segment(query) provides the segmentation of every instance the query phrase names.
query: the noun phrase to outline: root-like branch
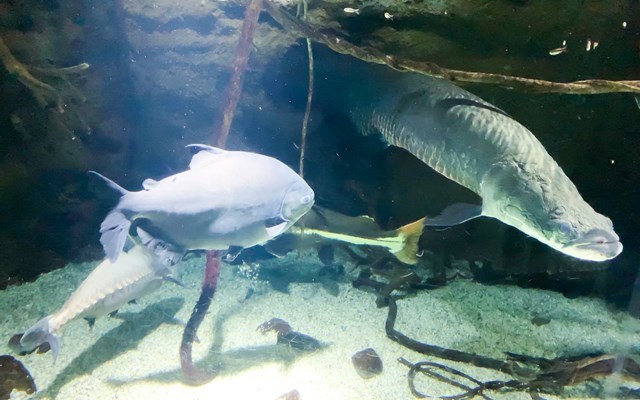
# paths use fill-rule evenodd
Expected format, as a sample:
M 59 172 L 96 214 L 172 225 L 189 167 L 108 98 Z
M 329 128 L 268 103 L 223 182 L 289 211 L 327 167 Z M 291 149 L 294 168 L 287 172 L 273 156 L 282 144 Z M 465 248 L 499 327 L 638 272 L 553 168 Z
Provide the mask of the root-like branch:
M 266 8 L 273 18 L 286 29 L 298 35 L 325 45 L 338 53 L 350 55 L 367 62 L 387 65 L 392 68 L 403 71 L 409 71 L 442 78 L 458 82 L 492 84 L 532 93 L 556 93 L 586 95 L 619 92 L 640 93 L 640 81 L 636 80 L 613 81 L 598 79 L 586 80 L 564 83 L 492 73 L 465 71 L 445 68 L 431 62 L 423 62 L 406 59 L 384 54 L 376 49 L 359 47 L 336 35 L 324 32 L 308 23 L 292 16 L 281 7 L 269 1 L 265 1 Z

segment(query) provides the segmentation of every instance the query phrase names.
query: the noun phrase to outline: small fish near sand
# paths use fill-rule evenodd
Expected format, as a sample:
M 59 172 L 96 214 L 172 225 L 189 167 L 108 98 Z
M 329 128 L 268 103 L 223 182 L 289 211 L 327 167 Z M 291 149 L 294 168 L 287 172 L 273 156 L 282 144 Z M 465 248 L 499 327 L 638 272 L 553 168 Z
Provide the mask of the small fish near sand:
M 229 151 L 205 145 L 195 144 L 187 147 L 196 151 L 187 170 L 158 181 L 148 179 L 143 182 L 143 190 L 135 192 L 128 191 L 110 180 L 94 172 L 122 195 L 118 204 L 107 216 L 100 226 L 101 242 L 108 258 L 114 263 L 120 254 L 125 240 L 133 222 L 149 234 L 140 237 L 146 243 L 151 237 L 167 245 L 161 248 L 183 253 L 188 250 L 225 250 L 237 254 L 241 249 L 263 243 L 279 235 L 290 227 L 312 207 L 314 202 L 314 192 L 304 180 L 289 167 L 275 158 L 255 153 L 240 151 Z M 163 258 L 167 254 L 157 254 Z
M 170 269 L 146 247 L 141 245 L 136 245 L 127 252 L 123 252 L 115 263 L 106 258 L 92 271 L 63 305 L 60 309 L 43 318 L 25 332 L 20 339 L 18 352 L 28 353 L 48 342 L 55 359 L 59 351 L 62 330 L 69 322 L 81 318 L 87 319 L 90 324 L 97 318 L 113 313 L 130 302 L 149 294 L 160 288 L 164 281 L 169 280 Z
M 382 247 L 391 253 L 400 261 L 407 264 L 415 264 L 418 260 L 418 243 L 423 231 L 425 218 L 413 222 L 394 230 L 384 230 L 369 216 L 352 217 L 319 206 L 315 206 L 281 237 L 269 242 L 265 246 L 266 250 L 275 255 L 279 256 L 297 248 L 297 243 L 295 235 L 301 235 L 312 238 L 316 245 L 337 241 L 360 246 L 367 246 Z
M 413 73 L 401 73 L 385 66 L 371 65 L 341 56 L 339 65 L 322 71 L 323 65 L 316 68 L 317 76 L 328 96 L 327 101 L 338 110 L 349 110 L 348 115 L 364 135 L 379 135 L 386 144 L 403 148 L 442 175 L 478 194 L 482 199 L 482 206 L 455 205 L 454 209 L 445 210 L 445 216 L 426 219 L 425 226 L 452 226 L 482 215 L 498 219 L 560 252 L 577 259 L 600 262 L 612 259 L 619 255 L 623 248 L 609 218 L 597 212 L 583 199 L 575 185 L 532 133 L 502 110 L 446 80 Z

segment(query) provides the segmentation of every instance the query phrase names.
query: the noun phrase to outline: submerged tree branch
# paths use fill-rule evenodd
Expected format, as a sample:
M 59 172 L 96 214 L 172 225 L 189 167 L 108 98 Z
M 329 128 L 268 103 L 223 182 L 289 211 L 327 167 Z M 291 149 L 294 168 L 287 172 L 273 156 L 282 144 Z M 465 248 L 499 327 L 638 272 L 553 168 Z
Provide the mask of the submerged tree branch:
M 25 65 L 17 60 L 6 45 L 0 36 L 0 59 L 8 73 L 16 77 L 16 79 L 29 89 L 41 107 L 46 107 L 53 103 L 59 113 L 64 113 L 64 96 L 63 91 L 42 80 L 33 75 L 62 79 L 74 94 L 83 102 L 85 97 L 77 94 L 81 93 L 68 81 L 68 76 L 79 73 L 89 68 L 89 64 L 83 63 L 74 66 L 63 68 L 43 68 Z
M 274 19 L 286 29 L 295 34 L 325 45 L 335 51 L 339 53 L 353 56 L 367 62 L 386 65 L 397 70 L 414 72 L 458 82 L 492 84 L 532 93 L 555 93 L 584 95 L 620 92 L 631 93 L 640 93 L 640 80 L 632 80 L 616 81 L 597 79 L 586 80 L 564 83 L 492 73 L 465 71 L 445 68 L 431 62 L 414 61 L 385 54 L 375 49 L 359 47 L 335 35 L 321 31 L 317 28 L 306 22 L 294 17 L 281 7 L 268 0 L 265 1 L 266 9 Z
M 212 142 L 224 149 L 238 102 L 242 91 L 243 79 L 253 42 L 252 41 L 257 24 L 258 19 L 263 7 L 263 0 L 252 0 L 247 6 L 239 40 L 236 47 L 235 58 L 232 67 L 232 75 L 227 89 L 226 100 L 227 102 L 224 109 L 222 122 L 219 132 L 215 133 Z
M 210 372 L 202 371 L 194 365 L 192 357 L 192 344 L 196 337 L 197 331 L 203 320 L 209 308 L 216 290 L 221 268 L 221 252 L 209 249 L 206 253 L 206 266 L 201 293 L 183 333 L 180 351 L 180 360 L 183 373 L 188 383 L 198 385 L 205 383 L 217 376 L 215 371 Z M 219 147 L 224 148 L 234 116 L 236 107 L 241 94 L 244 74 L 248 61 L 258 19 L 263 6 L 263 0 L 252 0 L 247 7 L 243 24 L 236 48 L 233 70 L 226 92 L 226 103 L 223 113 L 222 120 L 219 130 L 213 132 L 211 142 Z

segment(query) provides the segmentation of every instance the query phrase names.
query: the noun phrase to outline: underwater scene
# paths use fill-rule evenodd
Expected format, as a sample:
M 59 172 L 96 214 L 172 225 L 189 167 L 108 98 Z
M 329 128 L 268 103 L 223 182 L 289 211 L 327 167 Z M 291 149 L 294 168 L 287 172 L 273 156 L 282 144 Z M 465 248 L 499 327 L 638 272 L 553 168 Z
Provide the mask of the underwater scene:
M 640 2 L 625 0 L 138 0 L 2 0 L 0 10 L 0 399 L 258 399 L 262 400 L 365 399 L 640 399 Z

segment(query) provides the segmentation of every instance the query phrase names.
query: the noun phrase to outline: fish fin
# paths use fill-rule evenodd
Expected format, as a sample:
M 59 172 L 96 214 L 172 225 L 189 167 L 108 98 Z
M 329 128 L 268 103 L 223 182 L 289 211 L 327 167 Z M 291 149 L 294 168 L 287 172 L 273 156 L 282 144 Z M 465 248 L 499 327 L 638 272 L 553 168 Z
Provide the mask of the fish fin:
M 467 106 L 481 108 L 489 110 L 503 115 L 510 118 L 512 117 L 504 111 L 499 108 L 487 103 L 482 102 L 477 100 L 466 98 L 447 98 L 441 100 L 436 103 L 436 106 L 444 109 L 448 110 L 456 106 Z
M 640 95 L 636 94 L 633 94 L 633 97 L 635 101 L 636 106 L 640 109 Z
M 110 179 L 95 171 L 88 171 L 88 174 L 96 176 L 105 182 L 111 188 L 117 191 L 123 195 L 124 195 L 130 192 Z
M 185 288 L 185 285 L 177 279 L 170 276 L 164 276 L 162 279 L 168 282 L 174 283 L 175 284 L 183 288 Z
M 108 314 L 109 317 L 114 317 L 118 314 L 118 310 L 115 310 L 109 313 Z M 134 301 L 136 300 L 131 300 Z M 130 301 L 129 303 L 131 303 Z
M 202 144 L 190 144 L 185 147 L 195 152 L 188 167 L 191 169 L 202 167 L 209 164 L 211 161 L 215 160 L 216 155 L 224 154 L 226 151 L 222 149 Z
M 54 362 L 57 357 L 60 346 L 60 337 L 53 334 L 51 331 L 50 325 L 51 315 L 49 315 L 40 320 L 25 332 L 20 339 L 20 347 L 21 351 L 29 353 L 33 351 L 45 343 L 49 343 L 54 359 Z
M 396 231 L 400 237 L 404 240 L 402 241 L 403 245 L 402 249 L 394 253 L 394 256 L 400 261 L 407 264 L 413 264 L 417 263 L 418 259 L 417 255 L 418 251 L 418 244 L 423 231 L 426 218 L 421 219 L 398 228 Z
M 424 226 L 435 226 L 446 227 L 460 224 L 478 217 L 482 215 L 482 206 L 473 204 L 463 203 L 456 203 L 445 208 L 438 216 L 431 218 L 426 218 L 424 221 Z
M 100 230 L 101 236 L 100 240 L 106 255 L 113 264 L 116 261 L 123 249 L 128 236 L 131 221 L 128 220 L 123 213 L 117 210 L 112 210 L 107 216 L 100 226 Z
M 182 259 L 184 255 L 184 251 L 177 250 L 170 244 L 162 240 L 156 238 L 152 236 L 140 227 L 136 227 L 136 231 L 143 245 L 156 256 L 157 256 L 161 263 L 170 266 L 174 265 Z
M 89 326 L 90 330 L 91 329 L 94 327 L 96 319 L 91 317 L 86 317 L 88 318 L 84 318 L 87 322 Z
M 272 226 L 266 226 L 267 236 L 268 234 L 269 239 L 272 239 L 280 235 L 284 231 L 287 226 L 287 222 L 285 221 L 286 222 L 281 222 L 280 224 Z
M 242 247 L 238 246 L 230 246 L 227 251 L 227 252 L 224 257 L 225 262 L 232 262 L 236 259 L 243 249 Z
M 138 303 L 136 299 L 133 299 L 127 302 L 129 303 L 127 304 L 132 305 L 137 305 Z
M 142 185 L 145 190 L 148 190 L 152 188 L 159 183 L 155 180 L 150 178 L 148 178 L 143 181 Z

